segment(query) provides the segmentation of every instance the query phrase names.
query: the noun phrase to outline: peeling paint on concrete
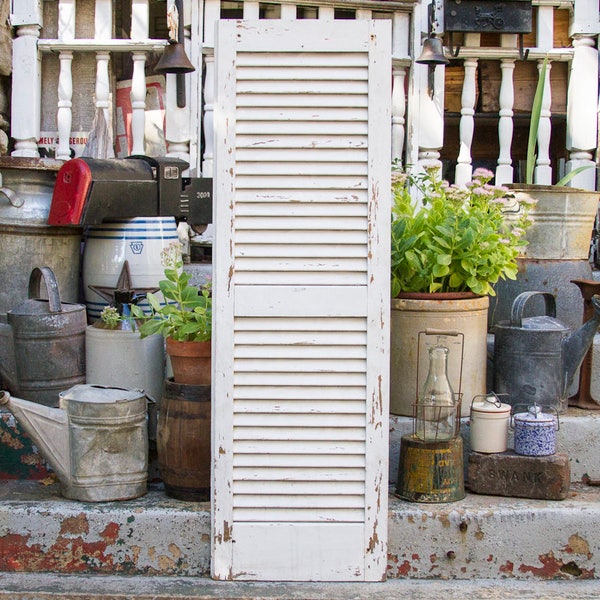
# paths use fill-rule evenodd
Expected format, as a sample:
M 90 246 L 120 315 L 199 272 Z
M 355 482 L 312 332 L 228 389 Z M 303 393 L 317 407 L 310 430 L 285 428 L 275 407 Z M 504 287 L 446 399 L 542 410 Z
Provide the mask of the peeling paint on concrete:
M 390 510 L 388 560 L 388 577 L 440 578 L 543 579 L 562 579 L 566 580 L 595 578 L 599 572 L 600 528 L 600 491 L 584 486 L 574 486 L 568 498 L 562 501 L 530 500 L 468 494 L 464 501 L 433 505 L 406 502 L 396 498 L 390 499 Z
M 85 503 L 67 500 L 60 496 L 57 485 L 45 487 L 28 481 L 29 488 L 15 482 L 14 487 L 30 491 L 15 494 L 8 500 L 0 494 L 0 571 L 17 572 L 34 572 L 124 574 L 203 576 L 208 575 L 210 566 L 210 551 L 208 543 L 210 532 L 210 513 L 208 503 L 186 503 L 170 499 L 162 492 L 151 492 L 144 497 L 128 501 L 105 503 Z

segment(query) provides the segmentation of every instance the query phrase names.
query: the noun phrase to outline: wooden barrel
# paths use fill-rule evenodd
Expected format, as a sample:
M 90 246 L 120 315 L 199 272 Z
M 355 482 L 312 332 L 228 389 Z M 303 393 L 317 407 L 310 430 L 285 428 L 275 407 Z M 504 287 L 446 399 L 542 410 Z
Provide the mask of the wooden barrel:
M 194 501 L 206 501 L 210 499 L 211 427 L 211 385 L 196 385 L 175 383 L 172 379 L 166 379 L 159 409 L 157 436 L 157 448 L 159 467 L 167 495 L 181 500 Z
M 461 435 L 451 440 L 440 442 L 425 442 L 412 435 L 404 435 L 401 439 L 399 468 L 397 482 L 396 495 L 403 499 L 416 502 L 422 502 L 435 503 L 462 500 L 465 496 L 464 483 L 463 444 Z

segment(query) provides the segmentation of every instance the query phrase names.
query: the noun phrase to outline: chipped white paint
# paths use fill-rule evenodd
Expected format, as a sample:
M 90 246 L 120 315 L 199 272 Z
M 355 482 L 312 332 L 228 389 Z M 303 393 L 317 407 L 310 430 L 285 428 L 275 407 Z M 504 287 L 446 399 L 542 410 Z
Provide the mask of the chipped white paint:
M 382 580 L 386 562 L 388 365 L 389 266 L 390 56 L 390 22 L 363 20 L 338 22 L 245 21 L 219 23 L 216 47 L 215 160 L 216 229 L 213 406 L 214 482 L 213 577 L 221 579 L 292 580 Z

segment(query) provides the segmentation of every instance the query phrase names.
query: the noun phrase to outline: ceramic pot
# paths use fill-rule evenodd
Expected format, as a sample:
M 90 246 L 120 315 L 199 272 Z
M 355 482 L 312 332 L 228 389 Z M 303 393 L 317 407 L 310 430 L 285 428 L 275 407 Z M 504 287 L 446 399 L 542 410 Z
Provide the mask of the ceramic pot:
M 500 401 L 496 395 L 485 395 L 473 399 L 471 404 L 470 421 L 470 441 L 472 451 L 483 453 L 500 453 L 507 450 L 508 442 L 509 423 L 511 410 L 511 406 Z
M 480 297 L 470 293 L 459 293 L 458 297 L 444 294 L 402 294 L 391 301 L 391 362 L 390 413 L 413 417 L 413 405 L 426 379 L 428 364 L 428 348 L 433 344 L 439 343 L 449 348 L 448 367 L 448 376 L 454 392 L 469 400 L 486 392 L 487 325 L 489 300 L 487 296 Z M 462 403 L 461 416 L 468 416 L 470 402 L 466 401 Z
M 558 429 L 558 414 L 555 415 L 543 412 L 540 406 L 535 405 L 528 408 L 526 412 L 517 413 L 513 415 L 514 438 L 514 449 L 517 454 L 528 456 L 545 456 L 555 454 L 556 450 L 556 432 Z
M 174 382 L 182 384 L 205 385 L 211 385 L 211 341 L 177 341 L 171 338 L 166 338 L 166 351 L 169 357 L 173 374 Z

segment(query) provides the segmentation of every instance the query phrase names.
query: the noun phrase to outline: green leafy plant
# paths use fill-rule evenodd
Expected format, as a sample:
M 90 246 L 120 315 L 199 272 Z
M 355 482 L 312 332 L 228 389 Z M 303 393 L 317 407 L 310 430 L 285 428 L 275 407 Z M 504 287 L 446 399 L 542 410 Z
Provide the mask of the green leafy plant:
M 524 235 L 532 220 L 529 215 L 530 204 L 519 204 L 507 188 L 488 184 L 494 173 L 485 169 L 477 169 L 473 175 L 473 181 L 463 187 L 455 186 L 439 178 L 438 168 L 429 168 L 423 173 L 413 176 L 395 171 L 392 178 L 393 203 L 391 257 L 391 285 L 393 298 L 401 292 L 445 292 L 470 291 L 478 295 L 495 295 L 493 286 L 500 278 L 517 279 L 517 257 L 526 244 Z M 415 199 L 420 193 L 422 201 Z
M 159 281 L 159 287 L 165 300 L 163 305 L 154 293 L 147 293 L 147 299 L 152 314 L 146 315 L 139 306 L 131 306 L 132 317 L 138 321 L 141 338 L 160 332 L 165 338 L 169 337 L 177 341 L 207 341 L 211 339 L 212 323 L 212 297 L 209 283 L 200 288 L 190 284 L 191 275 L 183 270 L 183 262 L 180 243 L 174 242 L 161 252 L 161 262 L 164 267 L 165 279 Z
M 541 115 L 548 61 L 548 56 L 546 56 L 539 71 L 538 80 L 532 105 L 526 160 L 526 164 L 525 183 L 529 185 L 533 184 L 533 178 L 535 166 L 537 158 L 537 139 Z M 576 168 L 568 173 L 556 183 L 556 186 L 564 186 L 575 176 L 579 173 L 591 167 L 591 165 L 586 165 Z

